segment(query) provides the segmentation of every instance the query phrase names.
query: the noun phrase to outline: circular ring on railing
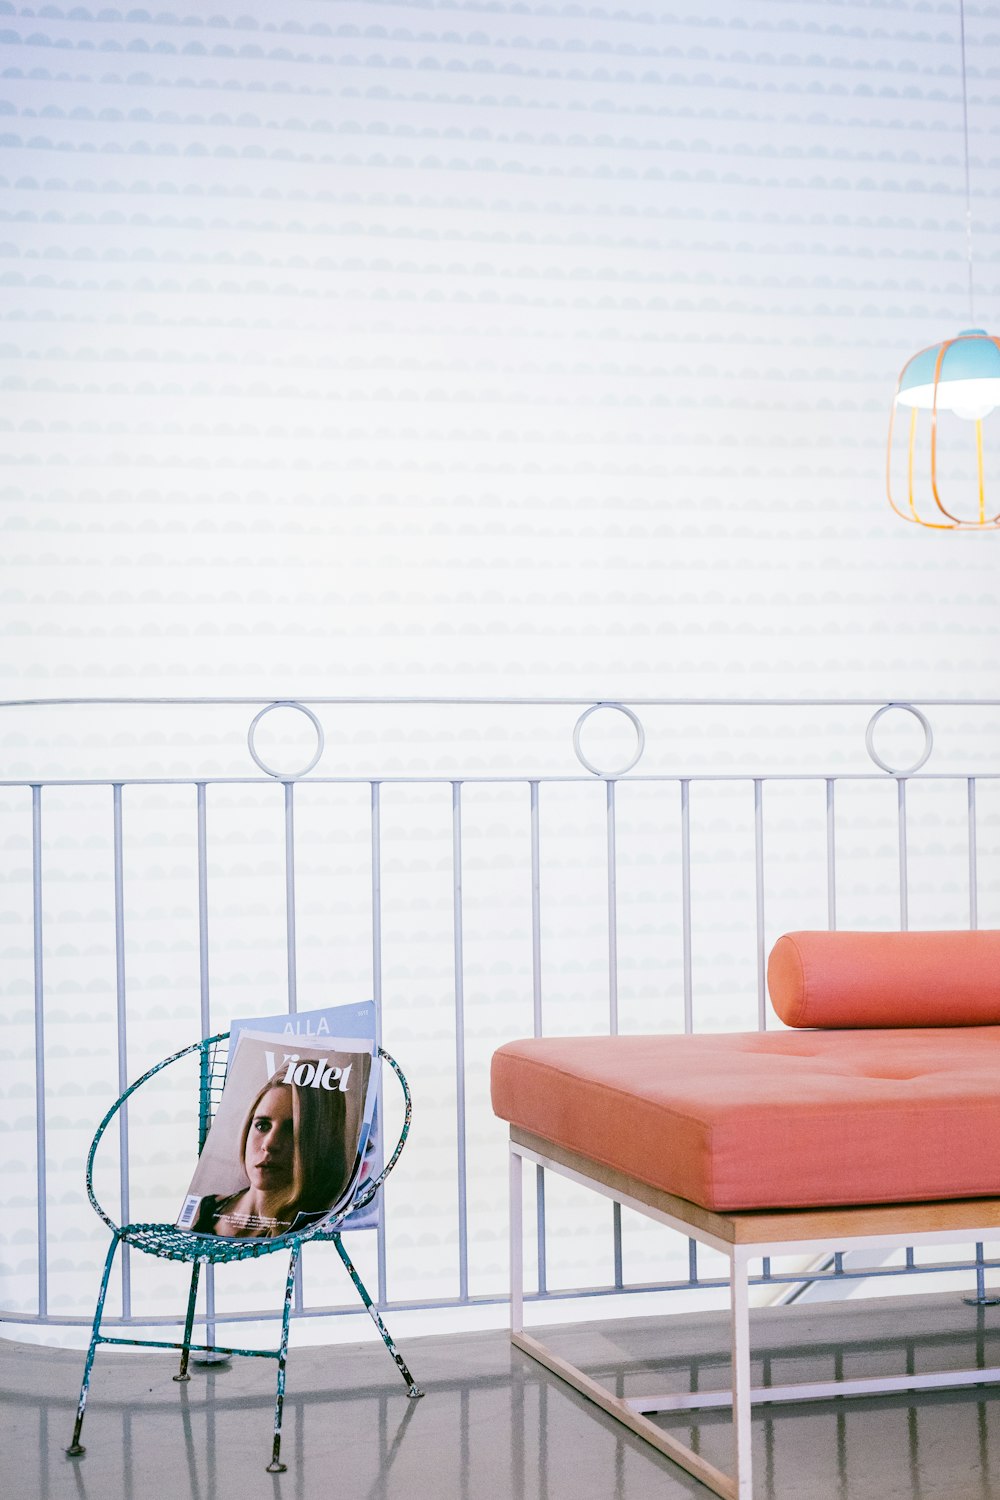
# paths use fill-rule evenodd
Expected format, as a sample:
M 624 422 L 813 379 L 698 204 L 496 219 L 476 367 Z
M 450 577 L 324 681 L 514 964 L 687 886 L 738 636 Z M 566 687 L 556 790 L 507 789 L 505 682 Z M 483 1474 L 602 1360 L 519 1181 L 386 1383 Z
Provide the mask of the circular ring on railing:
M 279 780 L 286 781 L 298 779 L 307 774 L 318 764 L 325 747 L 325 738 L 322 725 L 316 714 L 306 706 L 294 700 L 278 700 L 267 705 L 258 712 L 250 725 L 247 736 L 247 743 L 250 754 L 257 766 L 268 775 Z M 255 733 L 260 721 L 268 714 L 278 708 L 292 708 L 304 714 L 311 722 L 315 730 L 317 739 L 317 748 L 308 763 L 298 771 L 284 772 L 275 769 L 267 764 L 258 753 L 255 744 Z
M 578 760 L 586 769 L 599 778 L 610 779 L 624 775 L 636 765 L 644 752 L 645 744 L 645 733 L 642 723 L 634 712 L 623 704 L 615 702 L 599 702 L 590 706 L 579 717 L 573 730 L 573 747 Z M 590 761 L 583 752 L 581 739 L 583 726 L 589 717 L 600 709 L 608 709 L 618 711 L 631 721 L 635 731 L 637 743 L 635 753 L 626 764 L 616 770 L 602 770 Z
M 866 729 L 865 741 L 867 752 L 874 763 L 889 774 L 896 776 L 906 776 L 914 774 L 928 761 L 933 749 L 933 735 L 930 723 L 924 714 L 912 705 L 904 702 L 892 702 L 884 705 L 873 714 Z M 924 735 L 924 745 L 923 752 L 911 766 L 902 768 L 889 765 L 877 752 L 874 745 L 874 731 L 881 718 L 892 709 L 898 709 L 912 715 L 922 727 Z

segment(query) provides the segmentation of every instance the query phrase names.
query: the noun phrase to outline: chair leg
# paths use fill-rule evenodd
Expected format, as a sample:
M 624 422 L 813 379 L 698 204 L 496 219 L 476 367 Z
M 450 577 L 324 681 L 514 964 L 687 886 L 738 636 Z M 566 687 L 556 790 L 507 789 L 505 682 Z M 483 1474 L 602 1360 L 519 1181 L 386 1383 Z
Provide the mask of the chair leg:
M 291 1253 L 286 1283 L 282 1322 L 281 1337 L 278 1355 L 278 1369 L 273 1444 L 271 1461 L 266 1467 L 266 1471 L 272 1473 L 286 1472 L 287 1466 L 280 1459 L 283 1405 L 285 1388 L 285 1375 L 290 1311 L 295 1272 L 301 1248 L 297 1244 Z
M 196 1305 L 198 1287 L 201 1267 L 200 1262 L 195 1261 L 193 1265 L 183 1341 L 184 1345 L 181 1355 L 179 1373 L 173 1377 L 175 1382 L 189 1382 L 188 1366 L 190 1353 L 190 1344 Z
M 416 1384 L 407 1366 L 398 1351 L 388 1331 L 372 1301 L 356 1269 L 343 1246 L 340 1235 L 336 1234 L 331 1237 L 338 1253 L 361 1299 L 377 1328 L 385 1346 L 400 1372 L 408 1388 L 407 1394 L 412 1399 L 421 1397 L 425 1394 Z
M 100 1340 L 100 1328 L 110 1275 L 114 1259 L 121 1237 L 116 1231 L 107 1255 L 95 1312 L 91 1338 L 86 1359 L 74 1428 L 71 1443 L 66 1450 L 67 1454 L 72 1457 L 82 1456 L 86 1451 L 79 1441 L 84 1418 L 92 1369 L 97 1345 Z

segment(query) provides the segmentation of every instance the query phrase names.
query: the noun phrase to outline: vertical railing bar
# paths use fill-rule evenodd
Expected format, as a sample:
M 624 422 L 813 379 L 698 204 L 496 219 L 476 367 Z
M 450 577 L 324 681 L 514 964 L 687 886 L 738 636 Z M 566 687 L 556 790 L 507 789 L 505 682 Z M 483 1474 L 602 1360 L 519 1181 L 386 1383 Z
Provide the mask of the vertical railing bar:
M 371 798 L 371 911 L 372 933 L 372 990 L 376 1022 L 376 1043 L 382 1046 L 382 903 L 381 852 L 381 784 L 373 780 L 370 784 Z M 387 1300 L 387 1239 L 385 1193 L 381 1192 L 378 1198 L 378 1222 L 376 1231 L 378 1300 L 383 1306 Z M 377 1169 L 380 1173 L 384 1165 L 385 1121 L 382 1073 L 380 1069 L 377 1105 L 379 1121 L 379 1150 Z
M 908 874 L 906 804 L 906 781 L 901 775 L 897 780 L 899 872 L 900 906 L 900 929 L 904 931 L 908 930 Z
M 978 880 L 976 786 L 976 778 L 972 775 L 968 779 L 968 832 L 970 928 L 974 930 L 978 928 Z
M 117 1030 L 119 1095 L 128 1087 L 127 1033 L 124 920 L 123 829 L 122 783 L 113 783 L 113 838 Z M 119 1168 L 121 1221 L 123 1225 L 130 1221 L 128 1104 L 119 1111 Z M 122 1244 L 122 1314 L 125 1319 L 131 1318 L 131 1286 L 129 1245 Z
M 619 1033 L 617 916 L 617 846 L 615 781 L 609 777 L 606 783 L 608 940 L 609 992 L 609 1032 L 613 1037 Z M 623 1286 L 622 1220 L 620 1204 L 614 1202 L 612 1211 L 614 1278 L 616 1289 Z
M 683 979 L 684 991 L 684 1034 L 691 1034 L 693 1030 L 692 939 L 690 810 L 690 780 L 680 779 L 681 805 L 682 910 Z
M 617 872 L 616 805 L 614 780 L 609 778 L 606 783 L 607 827 L 607 884 L 608 924 L 609 1008 L 609 1032 L 613 1036 L 619 1033 L 618 991 Z
M 284 784 L 284 827 L 286 934 L 287 992 L 288 1013 L 293 1016 L 297 1010 L 297 949 L 296 926 L 294 797 L 294 784 L 287 780 Z M 301 1312 L 304 1306 L 304 1288 L 303 1257 L 299 1256 L 296 1261 L 293 1288 L 293 1308 L 296 1313 Z
M 459 1295 L 462 1302 L 468 1301 L 468 1234 L 465 1051 L 464 1000 L 464 954 L 462 868 L 462 826 L 461 781 L 452 781 L 453 892 L 454 938 L 456 1103 L 459 1241 Z
M 767 1029 L 767 1010 L 764 890 L 763 807 L 762 778 L 754 778 L 755 841 L 755 882 L 758 1011 L 758 1030 L 762 1032 Z
M 836 881 L 836 838 L 835 807 L 835 782 L 833 778 L 826 778 L 826 851 L 827 873 L 827 914 L 829 930 L 835 931 L 837 926 Z
M 530 783 L 531 883 L 532 976 L 533 982 L 533 1036 L 541 1037 L 543 1030 L 542 995 L 540 891 L 540 841 L 539 784 L 537 780 Z
M 288 780 L 284 784 L 284 827 L 285 861 L 287 994 L 289 1015 L 297 1012 L 297 957 L 296 934 L 295 865 L 294 799 L 294 784 Z
M 34 1006 L 36 1153 L 38 1262 L 38 1317 L 45 1319 L 48 1313 L 47 1177 L 45 1046 L 43 964 L 42 847 L 41 785 L 32 785 L 32 874 Z
M 206 783 L 200 781 L 197 785 L 197 857 L 198 879 L 199 955 L 200 1007 L 200 1024 L 202 1037 L 211 1036 L 211 1019 L 209 973 L 207 854 L 207 792 Z
M 684 992 L 684 1034 L 692 1034 L 694 1029 L 693 1006 L 691 853 L 690 814 L 690 780 L 683 777 L 680 782 L 681 839 L 683 980 Z M 688 1254 L 689 1282 L 694 1285 L 698 1284 L 698 1245 L 694 1239 L 688 1239 Z
M 540 1166 L 536 1166 L 536 1222 L 537 1288 L 540 1295 L 547 1294 L 547 1256 L 545 1184 L 544 1169 Z
M 543 1031 L 541 947 L 540 850 L 539 782 L 533 779 L 530 783 L 531 908 L 533 1009 L 533 1036 L 540 1037 Z M 536 1165 L 535 1174 L 536 1201 L 537 1285 L 539 1294 L 544 1295 L 547 1290 L 547 1257 L 545 1179 L 544 1168 Z
M 200 781 L 197 785 L 197 860 L 198 882 L 199 964 L 200 1024 L 202 1038 L 212 1035 L 210 995 L 209 962 L 207 858 L 207 784 Z M 205 1269 L 206 1343 L 215 1344 L 216 1331 L 215 1316 L 216 1311 L 214 1266 L 209 1264 Z

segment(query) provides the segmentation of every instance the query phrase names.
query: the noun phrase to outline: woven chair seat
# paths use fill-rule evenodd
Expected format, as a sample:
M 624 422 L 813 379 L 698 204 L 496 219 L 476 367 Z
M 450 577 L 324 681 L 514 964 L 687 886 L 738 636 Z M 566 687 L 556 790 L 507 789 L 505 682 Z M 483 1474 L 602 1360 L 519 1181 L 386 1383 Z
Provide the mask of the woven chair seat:
M 289 1236 L 280 1236 L 269 1238 L 232 1238 L 192 1233 L 188 1230 L 180 1230 L 172 1223 L 139 1223 L 124 1226 L 121 1232 L 122 1239 L 145 1253 L 175 1261 L 209 1263 L 227 1263 L 254 1258 L 280 1250 L 289 1248 Z

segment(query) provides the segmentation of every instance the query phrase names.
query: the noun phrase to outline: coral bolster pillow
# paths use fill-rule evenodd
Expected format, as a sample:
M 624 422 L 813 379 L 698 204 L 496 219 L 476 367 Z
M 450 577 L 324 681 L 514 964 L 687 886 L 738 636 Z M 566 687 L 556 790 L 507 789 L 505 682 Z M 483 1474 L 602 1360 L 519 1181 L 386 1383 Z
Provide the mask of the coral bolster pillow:
M 918 932 L 794 932 L 778 939 L 768 962 L 768 986 L 775 1011 L 788 1026 L 816 1028 L 866 1028 L 976 1026 L 1000 1023 L 1000 930 Z

